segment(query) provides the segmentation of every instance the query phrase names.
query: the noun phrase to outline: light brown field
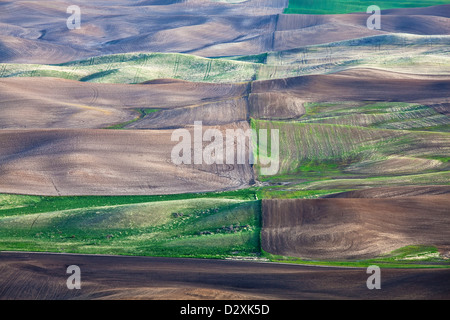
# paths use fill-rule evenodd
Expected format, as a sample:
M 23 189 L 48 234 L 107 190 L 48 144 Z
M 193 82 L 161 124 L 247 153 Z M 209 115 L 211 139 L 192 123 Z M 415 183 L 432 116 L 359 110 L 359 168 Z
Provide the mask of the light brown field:
M 172 149 L 178 142 L 171 142 L 172 130 L 149 130 L 141 131 L 78 129 L 43 129 L 39 130 L 0 130 L 0 193 L 38 194 L 43 195 L 113 195 L 168 194 L 236 189 L 248 186 L 254 180 L 253 171 L 249 164 L 221 165 L 185 165 L 177 166 L 172 163 L 171 156 Z M 246 121 L 217 128 L 222 130 L 236 128 L 247 130 L 249 126 Z

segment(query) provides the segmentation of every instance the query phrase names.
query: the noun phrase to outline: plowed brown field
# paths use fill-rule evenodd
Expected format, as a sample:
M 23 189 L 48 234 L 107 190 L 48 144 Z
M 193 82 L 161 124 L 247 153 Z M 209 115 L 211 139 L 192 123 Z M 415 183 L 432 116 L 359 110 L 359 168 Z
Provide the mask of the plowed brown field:
M 273 254 L 311 259 L 330 260 L 355 260 L 367 258 L 373 258 L 408 245 L 430 245 L 449 248 L 450 231 L 448 227 L 450 222 L 450 198 L 446 195 L 437 196 L 372 199 L 321 199 L 307 200 L 303 199 L 287 200 L 263 200 L 263 226 L 261 238 L 263 250 Z
M 446 299 L 450 298 L 450 270 L 408 269 L 381 269 L 381 290 L 367 290 L 366 281 L 369 276 L 363 268 L 333 268 L 231 261 L 130 257 L 92 256 L 21 253 L 5 253 L 0 253 L 0 299 L 24 299 L 43 300 L 72 299 L 131 299 L 192 300 L 291 299 Z M 81 290 L 68 290 L 66 284 L 67 277 L 66 270 L 69 265 L 79 265 L 81 272 Z

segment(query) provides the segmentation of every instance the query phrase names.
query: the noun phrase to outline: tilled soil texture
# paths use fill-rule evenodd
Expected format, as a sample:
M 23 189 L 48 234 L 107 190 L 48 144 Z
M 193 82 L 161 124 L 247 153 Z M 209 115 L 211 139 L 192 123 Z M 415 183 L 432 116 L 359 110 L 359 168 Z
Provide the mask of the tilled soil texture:
M 172 140 L 173 130 L 144 130 L 140 131 L 85 129 L 36 129 L 34 130 L 0 130 L 0 193 L 12 193 L 61 196 L 66 195 L 126 195 L 187 193 L 237 189 L 249 186 L 253 180 L 253 169 L 247 160 L 245 164 L 238 164 L 237 156 L 232 164 L 209 165 L 205 163 L 196 165 L 192 155 L 191 164 L 175 165 L 172 158 L 173 148 L 180 142 Z M 246 131 L 250 126 L 246 121 L 217 127 L 204 127 L 204 129 L 217 128 L 223 131 L 230 129 Z M 191 149 L 184 151 L 192 154 L 194 135 L 191 126 Z M 236 151 L 237 140 L 234 145 Z
M 449 299 L 450 270 L 410 269 L 381 269 L 381 290 L 369 290 L 365 284 L 369 276 L 364 268 L 335 268 L 233 261 L 132 257 L 94 256 L 24 253 L 12 253 L 2 252 L 0 256 L 0 299 L 22 299 L 45 300 L 72 299 L 143 299 L 176 300 L 180 299 L 195 300 L 286 299 L 355 299 Z M 68 290 L 66 283 L 69 276 L 66 272 L 69 265 L 76 265 L 80 267 L 81 275 L 81 290 Z

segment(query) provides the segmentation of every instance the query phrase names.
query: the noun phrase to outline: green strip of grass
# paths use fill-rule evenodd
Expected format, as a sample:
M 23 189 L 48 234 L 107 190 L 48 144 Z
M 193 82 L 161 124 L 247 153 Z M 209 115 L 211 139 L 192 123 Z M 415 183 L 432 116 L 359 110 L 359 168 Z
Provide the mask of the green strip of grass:
M 290 0 L 288 8 L 285 9 L 285 13 L 296 14 L 341 14 L 357 12 L 366 12 L 367 8 L 372 5 L 378 5 L 382 10 L 398 8 L 406 8 L 425 7 L 439 5 L 449 4 L 448 0 L 415 0 L 401 1 L 383 0 L 375 2 L 370 0 Z
M 116 130 L 123 129 L 128 125 L 132 123 L 136 122 L 143 118 L 147 115 L 153 113 L 158 112 L 162 109 L 141 108 L 143 109 L 134 109 L 140 114 L 137 117 L 128 121 L 110 126 L 109 126 L 104 129 L 114 129 Z

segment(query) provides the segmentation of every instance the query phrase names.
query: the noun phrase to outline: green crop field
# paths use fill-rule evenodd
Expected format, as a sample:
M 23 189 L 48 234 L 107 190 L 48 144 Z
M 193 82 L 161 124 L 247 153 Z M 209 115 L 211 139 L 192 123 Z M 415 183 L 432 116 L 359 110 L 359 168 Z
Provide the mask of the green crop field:
M 383 10 L 397 8 L 425 7 L 438 5 L 449 4 L 449 1 L 445 0 L 418 0 L 400 1 L 384 0 L 375 2 L 368 0 L 289 0 L 289 5 L 285 12 L 285 13 L 298 14 L 341 14 L 357 12 L 366 12 L 367 8 L 372 5 L 377 5 Z
M 245 189 L 235 191 L 189 194 L 160 195 L 146 196 L 65 196 L 55 197 L 39 196 L 17 195 L 10 195 L 6 194 L 0 195 L 0 217 L 16 215 L 30 214 L 46 212 L 69 210 L 83 208 L 89 209 L 103 206 L 107 207 L 112 206 L 117 206 L 129 204 L 157 202 L 198 199 L 202 198 L 227 199 L 247 201 L 257 200 L 256 192 L 251 189 Z
M 450 44 L 450 37 L 446 35 L 437 35 L 429 36 L 406 34 L 386 34 L 316 45 L 306 46 L 288 50 L 268 52 L 260 55 L 231 57 L 227 59 L 263 64 L 256 78 L 261 80 L 265 79 L 278 78 L 285 76 L 295 76 L 315 74 L 324 74 L 333 73 L 352 68 L 373 68 L 410 73 L 433 74 L 446 74 L 450 66 L 450 59 L 448 53 L 448 48 Z M 275 65 L 279 68 L 274 69 Z
M 259 254 L 260 210 L 260 202 L 255 200 L 242 200 L 246 195 L 254 192 L 247 191 L 240 195 L 237 192 L 235 197 L 225 194 L 214 197 L 214 193 L 201 198 L 201 195 L 184 195 L 185 199 L 156 201 L 148 197 L 45 197 L 6 195 L 0 195 L 0 250 L 33 251 L 158 256 L 223 258 L 229 256 L 255 256 Z
M 57 197 L 14 195 L 0 194 L 0 250 L 37 251 L 106 254 L 199 257 L 215 258 L 236 255 L 256 255 L 259 251 L 259 231 L 260 227 L 259 202 L 254 189 L 226 192 L 153 196 L 91 196 Z

